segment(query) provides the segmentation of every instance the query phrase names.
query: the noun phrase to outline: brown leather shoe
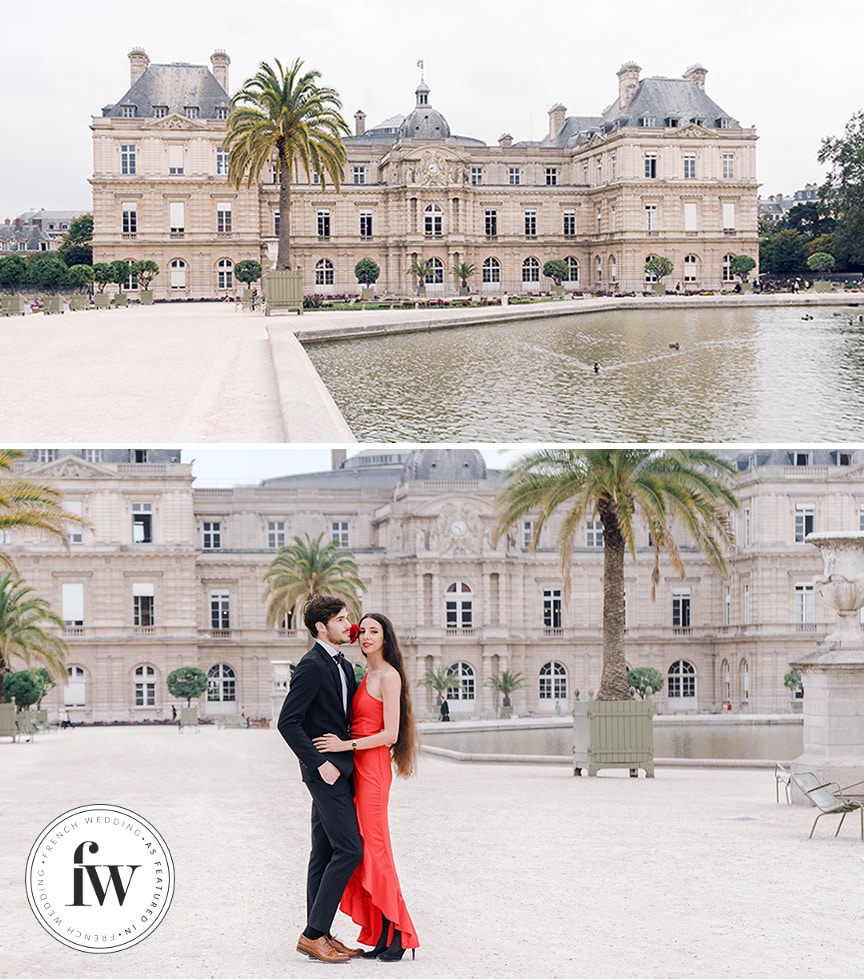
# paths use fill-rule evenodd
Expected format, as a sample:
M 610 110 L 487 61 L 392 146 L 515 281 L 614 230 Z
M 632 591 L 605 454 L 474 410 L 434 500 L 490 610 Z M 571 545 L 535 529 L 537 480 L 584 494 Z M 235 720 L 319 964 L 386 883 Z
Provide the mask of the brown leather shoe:
M 325 935 L 316 940 L 312 940 L 301 934 L 297 942 L 297 951 L 307 955 L 311 958 L 327 963 L 346 962 L 350 961 L 350 956 L 337 951 Z
M 363 949 L 359 948 L 352 948 L 347 946 L 338 939 L 332 936 L 329 936 L 329 942 L 336 951 L 341 953 L 350 957 L 360 957 L 363 953 Z

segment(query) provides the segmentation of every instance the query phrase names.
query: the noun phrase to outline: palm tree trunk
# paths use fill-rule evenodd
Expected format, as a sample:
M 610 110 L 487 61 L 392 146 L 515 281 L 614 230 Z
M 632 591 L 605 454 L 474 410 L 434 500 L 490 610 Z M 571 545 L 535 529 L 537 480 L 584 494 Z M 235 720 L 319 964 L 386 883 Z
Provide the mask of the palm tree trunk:
M 280 226 L 276 266 L 277 270 L 290 269 L 290 194 L 292 177 L 290 163 L 284 151 L 283 147 L 279 146 L 280 182 L 279 200 L 280 204 Z
M 624 560 L 626 547 L 617 513 L 613 507 L 605 506 L 601 503 L 598 509 L 604 532 L 604 589 L 603 612 L 603 664 L 600 687 L 597 696 L 597 700 L 629 700 L 629 691 L 624 650 L 625 611 L 624 588 Z

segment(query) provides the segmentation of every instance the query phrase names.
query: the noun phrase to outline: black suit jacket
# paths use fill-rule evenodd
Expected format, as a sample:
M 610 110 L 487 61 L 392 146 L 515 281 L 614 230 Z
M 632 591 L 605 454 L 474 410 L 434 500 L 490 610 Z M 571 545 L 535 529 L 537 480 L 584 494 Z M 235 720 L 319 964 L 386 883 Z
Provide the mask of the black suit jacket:
M 351 705 L 356 688 L 353 667 L 346 661 L 344 671 L 347 683 L 349 716 L 346 717 L 343 707 L 339 667 L 330 654 L 317 642 L 302 658 L 295 669 L 278 721 L 278 730 L 299 760 L 303 781 L 321 780 L 318 768 L 326 761 L 333 763 L 345 777 L 353 773 L 353 752 L 320 753 L 311 739 L 331 732 L 346 741 L 350 736 L 349 728 Z

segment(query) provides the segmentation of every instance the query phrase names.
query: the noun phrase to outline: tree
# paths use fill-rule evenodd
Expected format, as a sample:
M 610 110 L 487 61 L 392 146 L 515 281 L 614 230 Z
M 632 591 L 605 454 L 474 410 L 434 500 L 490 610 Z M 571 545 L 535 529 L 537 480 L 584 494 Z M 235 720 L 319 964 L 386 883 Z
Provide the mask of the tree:
M 71 267 L 78 264 L 91 265 L 93 257 L 92 253 L 93 215 L 88 213 L 73 218 L 65 235 L 58 249 L 58 254 L 67 266 Z
M 510 693 L 521 687 L 527 682 L 524 676 L 519 673 L 512 673 L 508 670 L 504 670 L 499 674 L 495 674 L 487 678 L 486 684 L 499 693 L 503 695 L 502 707 L 511 707 Z
M 14 475 L 14 461 L 27 457 L 25 451 L 16 449 L 0 449 L 0 530 L 13 530 L 17 528 L 37 529 L 62 542 L 67 543 L 67 524 L 83 526 L 87 523 L 82 518 L 72 514 L 63 507 L 61 493 L 53 487 Z M 11 556 L 0 549 L 0 563 L 10 568 L 15 568 Z
M 406 273 L 417 277 L 417 291 L 419 296 L 421 288 L 423 288 L 426 281 L 431 279 L 434 270 L 434 266 L 431 259 L 424 259 L 420 258 L 412 262 Z
M 750 274 L 756 266 L 756 261 L 750 255 L 733 255 L 730 261 L 730 269 L 731 273 L 741 280 L 742 283 L 746 282 Z
M 118 286 L 118 290 L 122 292 L 124 288 L 128 286 L 129 280 L 134 270 L 134 262 L 127 260 L 116 260 L 109 263 L 110 271 L 110 275 L 109 282 Z
M 20 579 L 16 579 L 11 572 L 0 573 L 0 680 L 5 675 L 13 659 L 21 660 L 29 671 L 35 661 L 42 662 L 51 675 L 61 675 L 65 669 L 66 643 L 60 636 L 47 630 L 52 627 L 62 631 L 66 623 L 51 609 L 47 600 L 36 595 L 33 588 Z M 2 683 L 0 683 L 0 703 L 6 702 Z
M 811 254 L 807 260 L 807 266 L 809 270 L 819 273 L 827 274 L 833 271 L 836 264 L 834 257 L 830 253 L 820 251 Z
M 66 282 L 68 271 L 67 265 L 55 255 L 44 255 L 32 262 L 29 271 L 29 281 L 34 287 L 54 292 Z
M 562 520 L 557 543 L 561 559 L 565 602 L 569 599 L 571 562 L 577 530 L 584 521 L 599 517 L 603 530 L 603 666 L 598 700 L 622 700 L 630 698 L 624 654 L 624 561 L 627 550 L 635 561 L 637 546 L 637 517 L 644 523 L 653 546 L 652 597 L 660 580 L 660 554 L 665 552 L 674 569 L 684 575 L 681 548 L 674 536 L 675 524 L 680 525 L 717 570 L 726 572 L 725 549 L 733 543 L 727 512 L 739 505 L 729 485 L 737 470 L 731 462 L 703 449 L 543 449 L 526 454 L 507 474 L 505 487 L 499 498 L 500 514 L 495 533 L 498 538 L 529 513 L 535 515 L 532 547 L 536 549 L 544 526 L 557 513 Z
M 418 682 L 418 686 L 424 686 L 432 688 L 440 696 L 446 694 L 447 691 L 460 689 L 462 682 L 458 676 L 451 674 L 444 668 L 438 668 L 430 668 Z
M 674 266 L 670 259 L 660 256 L 651 256 L 646 260 L 645 267 L 646 274 L 653 276 L 658 282 L 662 282 L 662 279 L 672 273 Z
M 191 707 L 191 697 L 198 697 L 207 690 L 208 684 L 207 674 L 199 668 L 194 666 L 182 666 L 170 672 L 166 680 L 168 689 L 172 696 L 179 698 L 186 698 L 186 707 Z
M 565 260 L 559 259 L 552 259 L 545 262 L 543 269 L 543 275 L 553 279 L 555 286 L 560 287 L 569 277 L 569 268 Z
M 245 284 L 247 287 L 261 278 L 262 270 L 262 266 L 259 261 L 251 259 L 244 259 L 237 262 L 234 267 L 234 275 L 237 280 Z
M 267 619 L 268 626 L 272 627 L 302 607 L 308 599 L 317 594 L 328 594 L 341 598 L 354 617 L 360 616 L 360 594 L 364 586 L 355 559 L 350 552 L 340 548 L 334 539 L 322 545 L 323 533 L 313 540 L 306 533 L 302 539 L 298 536 L 293 537 L 291 544 L 281 547 L 272 561 L 264 577 L 266 584 L 263 599 L 268 602 Z
M 377 282 L 380 275 L 380 266 L 372 259 L 367 257 L 359 260 L 356 264 L 354 269 L 355 277 L 358 283 L 364 286 L 370 286 Z
M 799 690 L 803 696 L 803 685 L 800 674 L 796 669 L 792 668 L 784 676 L 783 682 L 785 687 L 790 690 L 797 697 Z
M 29 262 L 21 256 L 13 254 L 0 258 L 0 289 L 9 289 L 13 292 L 26 283 L 29 271 Z
M 94 282 L 96 283 L 98 292 L 103 293 L 106 285 L 114 282 L 112 265 L 114 263 L 97 263 L 93 266 L 94 276 Z
M 463 289 L 468 289 L 468 279 L 473 276 L 476 270 L 475 265 L 467 262 L 462 262 L 452 268 L 452 274 L 460 280 L 460 284 Z
M 663 688 L 664 681 L 664 677 L 659 671 L 651 667 L 637 667 L 628 671 L 627 676 L 627 680 L 629 687 L 634 688 L 639 695 L 644 699 L 647 694 L 649 687 L 652 693 L 656 693 Z
M 44 693 L 44 685 L 39 677 L 29 670 L 23 670 L 7 673 L 3 678 L 3 684 L 6 698 L 15 702 L 17 711 L 21 711 L 40 701 Z
M 132 265 L 132 273 L 136 278 L 141 289 L 147 291 L 149 290 L 153 279 L 158 275 L 160 270 L 158 264 L 152 259 L 136 260 Z
M 836 219 L 835 246 L 833 253 L 842 268 L 864 265 L 864 243 L 861 236 L 864 231 L 864 110 L 858 110 L 847 123 L 843 137 L 824 137 L 817 159 L 819 163 L 829 165 L 829 171 L 819 191 L 821 199 L 830 214 Z
M 92 266 L 85 264 L 76 264 L 69 268 L 67 274 L 67 283 L 75 289 L 85 289 L 92 285 L 94 278 L 94 274 Z
M 808 240 L 806 235 L 791 229 L 781 229 L 760 242 L 760 267 L 762 271 L 772 275 L 796 275 L 806 271 L 807 248 Z
M 317 174 L 323 190 L 328 176 L 338 192 L 347 156 L 342 137 L 350 131 L 341 114 L 341 102 L 335 89 L 318 85 L 319 71 L 303 71 L 303 62 L 298 58 L 285 70 L 277 58 L 274 68 L 262 61 L 258 73 L 246 80 L 238 93 L 233 96 L 224 145 L 229 155 L 229 180 L 238 190 L 245 180 L 248 187 L 253 186 L 266 166 L 274 165 L 279 187 L 280 225 L 276 269 L 290 269 L 290 187 L 301 168 L 311 182 L 312 174 Z

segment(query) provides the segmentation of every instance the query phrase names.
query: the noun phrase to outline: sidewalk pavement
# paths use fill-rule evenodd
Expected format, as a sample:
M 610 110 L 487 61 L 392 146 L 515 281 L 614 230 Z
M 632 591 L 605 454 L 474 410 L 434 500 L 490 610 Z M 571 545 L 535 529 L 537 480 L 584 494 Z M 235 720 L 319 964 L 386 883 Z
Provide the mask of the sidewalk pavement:
M 424 754 L 414 779 L 394 779 L 390 813 L 394 850 L 404 894 L 421 940 L 417 958 L 388 968 L 417 979 L 630 979 L 715 979 L 776 976 L 818 978 L 859 971 L 864 910 L 864 847 L 854 813 L 835 839 L 836 820 L 826 816 L 808 841 L 814 810 L 777 803 L 771 771 L 661 768 L 654 779 L 631 779 L 618 770 L 576 779 L 567 766 L 460 764 Z M 167 727 L 57 730 L 29 744 L 0 743 L 3 923 L 0 941 L 0 975 L 211 979 L 277 976 L 331 976 L 335 968 L 304 959 L 293 947 L 304 922 L 305 867 L 309 842 L 309 799 L 293 756 L 274 729 L 185 731 Z M 100 802 L 128 808 L 156 826 L 172 853 L 177 878 L 173 904 L 154 933 L 128 950 L 104 955 L 74 951 L 47 934 L 31 913 L 22 880 L 29 850 L 46 825 L 70 809 Z M 376 977 L 388 966 L 356 959 L 334 971 Z M 350 943 L 358 931 L 340 912 L 333 933 Z

